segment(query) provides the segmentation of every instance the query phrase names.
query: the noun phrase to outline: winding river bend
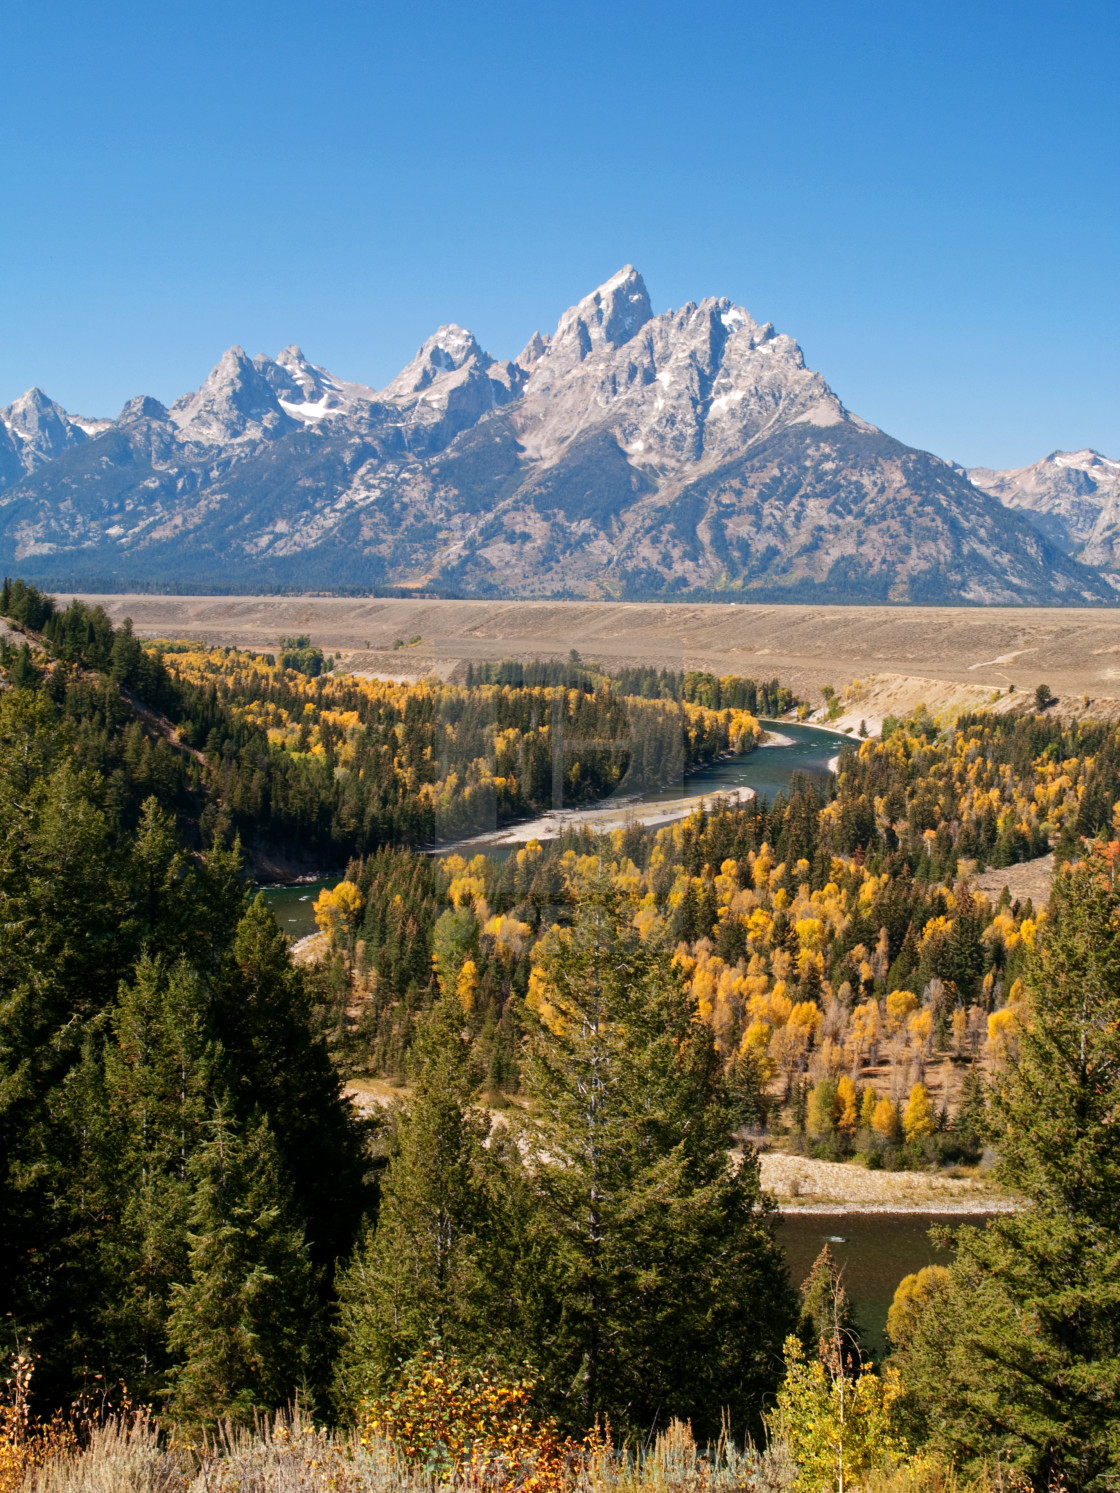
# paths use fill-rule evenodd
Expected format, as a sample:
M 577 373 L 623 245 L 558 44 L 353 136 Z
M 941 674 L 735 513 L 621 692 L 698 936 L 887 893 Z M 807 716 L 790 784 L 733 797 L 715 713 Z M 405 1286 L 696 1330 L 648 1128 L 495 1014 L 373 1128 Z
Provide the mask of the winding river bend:
M 769 723 L 771 740 L 749 755 L 724 757 L 694 772 L 671 786 L 639 794 L 618 794 L 592 805 L 548 811 L 535 818 L 439 846 L 440 853 L 455 851 L 468 855 L 481 853 L 502 857 L 531 838 L 554 839 L 568 830 L 585 827 L 602 834 L 630 824 L 656 826 L 686 817 L 696 806 L 696 800 L 721 796 L 740 803 L 758 796 L 768 800 L 787 787 L 799 772 L 824 780 L 833 769 L 844 739 L 837 733 L 814 727 Z
M 630 821 L 657 825 L 683 817 L 695 807 L 695 800 L 722 795 L 746 799 L 756 794 L 767 801 L 788 788 L 795 774 L 806 773 L 823 781 L 832 770 L 844 739 L 836 733 L 799 724 L 765 722 L 775 741 L 745 756 L 724 758 L 698 770 L 675 786 L 628 799 L 545 815 L 538 819 L 510 825 L 495 834 L 476 837 L 442 849 L 461 848 L 470 854 L 485 853 L 503 856 L 531 837 L 552 838 L 570 827 L 586 824 L 594 830 L 607 831 Z M 289 886 L 261 888 L 280 926 L 296 939 L 315 931 L 313 903 L 321 888 L 337 884 L 338 875 Z
M 774 739 L 773 744 L 765 744 L 746 756 L 722 759 L 696 771 L 685 780 L 681 788 L 670 793 L 649 795 L 641 801 L 656 802 L 664 797 L 693 798 L 731 792 L 744 786 L 765 799 L 770 799 L 788 788 L 795 773 L 805 773 L 823 780 L 834 770 L 835 762 L 846 738 L 835 732 L 814 727 L 783 722 L 762 722 Z

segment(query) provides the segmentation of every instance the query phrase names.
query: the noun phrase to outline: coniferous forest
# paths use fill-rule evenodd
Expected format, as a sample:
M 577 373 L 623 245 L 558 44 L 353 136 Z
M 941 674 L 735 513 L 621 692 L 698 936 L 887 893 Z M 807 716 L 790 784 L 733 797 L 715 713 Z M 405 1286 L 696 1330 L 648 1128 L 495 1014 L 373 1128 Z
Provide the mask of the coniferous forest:
M 96 1456 L 134 1468 L 116 1487 L 186 1487 L 194 1476 L 255 1486 L 238 1457 L 315 1487 L 462 1484 L 550 1489 L 643 1480 L 700 1487 L 1114 1489 L 1120 1472 L 1120 887 L 1120 727 L 1064 720 L 1041 700 L 1017 714 L 887 720 L 880 737 L 845 744 L 830 780 L 802 779 L 771 802 L 713 803 L 674 823 L 530 841 L 506 857 L 438 847 L 546 810 L 671 785 L 697 765 L 757 747 L 760 721 L 798 703 L 780 683 L 638 669 L 611 678 L 590 662 L 485 665 L 459 683 L 392 684 L 337 675 L 308 638 L 288 639 L 280 656 L 140 640 L 99 610 L 5 581 L 0 609 L 0 1280 L 14 1370 L 0 1431 L 2 1486 L 81 1486 Z M 905 1279 L 890 1312 L 887 1355 L 872 1361 L 842 1277 L 825 1250 L 806 1282 L 790 1281 L 758 1155 L 770 1145 L 874 1170 L 970 1170 L 989 1157 L 1016 1210 L 952 1234 L 950 1261 Z M 321 935 L 295 954 L 252 881 L 274 865 L 334 873 L 316 908 Z M 1056 871 L 1048 906 L 978 891 L 976 873 L 1034 859 L 1054 848 Z M 344 1086 L 364 1084 L 390 1101 L 357 1110 Z

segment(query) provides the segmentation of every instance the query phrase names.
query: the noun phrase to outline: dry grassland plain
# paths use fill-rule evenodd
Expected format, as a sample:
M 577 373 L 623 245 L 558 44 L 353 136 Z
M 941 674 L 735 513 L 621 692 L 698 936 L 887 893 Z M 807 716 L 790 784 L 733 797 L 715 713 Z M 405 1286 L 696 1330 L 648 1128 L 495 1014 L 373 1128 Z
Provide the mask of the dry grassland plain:
M 885 714 L 906 712 L 922 702 L 938 714 L 978 708 L 1018 709 L 1040 681 L 1050 685 L 1062 715 L 1120 718 L 1120 609 L 973 608 L 391 599 L 356 599 L 335 597 L 91 595 L 83 599 L 103 605 L 116 622 L 129 615 L 141 637 L 194 638 L 214 644 L 275 651 L 281 636 L 306 633 L 349 672 L 409 679 L 430 672 L 446 679 L 460 676 L 468 662 L 567 656 L 571 648 L 609 668 L 639 664 L 781 679 L 805 698 L 818 703 L 823 685 L 848 691 L 839 726 L 877 728 Z

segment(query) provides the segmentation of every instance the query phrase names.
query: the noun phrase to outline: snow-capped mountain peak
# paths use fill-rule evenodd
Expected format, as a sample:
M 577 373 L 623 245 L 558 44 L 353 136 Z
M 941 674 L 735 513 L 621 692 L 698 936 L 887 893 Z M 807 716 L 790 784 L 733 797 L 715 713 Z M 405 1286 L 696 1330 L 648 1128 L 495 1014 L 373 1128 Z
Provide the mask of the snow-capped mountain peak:
M 1105 457 L 1090 447 L 1074 452 L 1055 450 L 1034 464 L 1015 469 L 997 470 L 982 468 L 969 469 L 968 475 L 973 484 L 995 497 L 1008 508 L 1020 510 L 1048 537 L 1077 558 L 1113 573 L 1120 572 L 1120 463 Z
M 31 471 L 106 428 L 109 421 L 85 420 L 72 416 L 38 387 L 32 387 L 0 412 L 0 420 L 10 436 L 24 470 Z
M 274 390 L 283 411 L 291 417 L 306 423 L 314 423 L 329 417 L 338 417 L 351 413 L 358 405 L 370 403 L 377 399 L 376 391 L 367 385 L 340 380 L 321 366 L 313 364 L 307 359 L 298 345 L 292 344 L 282 349 L 274 360 L 263 356 L 254 359 L 254 365 Z
M 512 362 L 497 362 L 479 344 L 473 333 L 455 323 L 442 325 L 422 345 L 413 359 L 379 394 L 379 399 L 393 407 L 404 419 L 412 446 L 418 441 L 444 444 L 460 431 L 476 423 L 484 414 L 517 398 L 526 382 L 525 369 Z
M 806 369 L 799 345 L 790 337 L 776 335 L 771 325 L 759 326 L 747 310 L 726 298 L 710 298 L 653 316 L 643 278 L 628 266 L 563 314 L 549 344 L 530 348 L 538 355 L 528 364 L 530 379 L 514 417 L 522 441 L 535 457 L 546 461 L 562 450 L 574 430 L 608 432 L 634 465 L 643 467 L 726 461 L 767 430 L 800 421 L 823 426 L 849 418 L 821 375 Z
M 1061 603 L 1112 600 L 1111 582 L 1069 557 L 1120 556 L 1120 466 L 1092 451 L 1054 452 L 1033 470 L 970 475 L 932 455 L 905 446 L 848 412 L 793 339 L 724 296 L 654 314 L 642 275 L 628 264 L 561 314 L 552 335 L 534 334 L 515 362 L 497 361 L 458 323 L 442 324 L 382 391 L 338 378 L 292 343 L 272 357 L 229 348 L 198 388 L 167 409 L 151 398 L 130 399 L 112 429 L 71 416 L 35 389 L 0 414 L 0 560 L 39 581 L 58 575 L 226 584 L 430 585 L 497 595 L 681 596 L 700 593 L 788 599 Z M 1011 517 L 979 485 L 985 474 L 1003 503 L 1031 510 Z M 1058 539 L 1062 554 L 1030 525 Z
M 472 332 L 452 323 L 443 325 L 423 343 L 415 356 L 381 392 L 382 399 L 410 401 L 414 395 L 422 394 L 442 379 L 466 369 L 485 372 L 494 360 L 480 347 Z

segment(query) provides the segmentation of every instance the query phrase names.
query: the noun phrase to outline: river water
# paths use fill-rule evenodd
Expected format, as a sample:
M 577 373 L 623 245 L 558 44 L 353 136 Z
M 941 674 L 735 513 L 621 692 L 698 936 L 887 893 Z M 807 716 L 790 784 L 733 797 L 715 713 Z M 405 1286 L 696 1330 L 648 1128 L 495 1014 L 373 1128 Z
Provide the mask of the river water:
M 770 721 L 766 725 L 771 732 L 787 739 L 789 744 L 764 746 L 745 756 L 727 758 L 705 766 L 672 787 L 647 794 L 633 801 L 632 808 L 706 797 L 748 787 L 767 801 L 788 787 L 795 773 L 805 773 L 825 781 L 843 741 L 837 734 L 814 727 Z M 296 939 L 316 931 L 312 906 L 321 888 L 337 884 L 338 876 L 292 885 L 261 888 L 281 928 Z M 501 844 L 482 839 L 473 842 L 466 854 L 484 853 L 503 858 L 514 848 L 509 842 L 516 839 L 515 826 L 508 827 Z
M 776 1234 L 786 1253 L 792 1282 L 799 1287 L 826 1242 L 843 1273 L 843 1284 L 853 1304 L 867 1350 L 878 1359 L 886 1350 L 884 1331 L 893 1293 L 903 1277 L 933 1263 L 948 1263 L 949 1255 L 932 1247 L 927 1231 L 934 1225 L 956 1228 L 963 1224 L 983 1228 L 993 1215 L 977 1214 L 961 1215 L 890 1212 L 804 1213 L 784 1213 Z
M 281 929 L 297 940 L 316 931 L 313 909 L 314 902 L 322 889 L 336 885 L 340 878 L 336 875 L 288 886 L 259 886 L 255 889 L 263 892 L 267 903 Z
M 752 788 L 761 798 L 769 800 L 788 787 L 795 773 L 806 773 L 822 781 L 827 778 L 844 741 L 837 733 L 813 727 L 782 722 L 763 722 L 765 728 L 774 735 L 786 738 L 789 744 L 765 745 L 744 756 L 726 758 L 699 769 L 676 787 L 644 796 L 641 802 L 657 802 L 677 798 L 695 798 L 746 787 Z

